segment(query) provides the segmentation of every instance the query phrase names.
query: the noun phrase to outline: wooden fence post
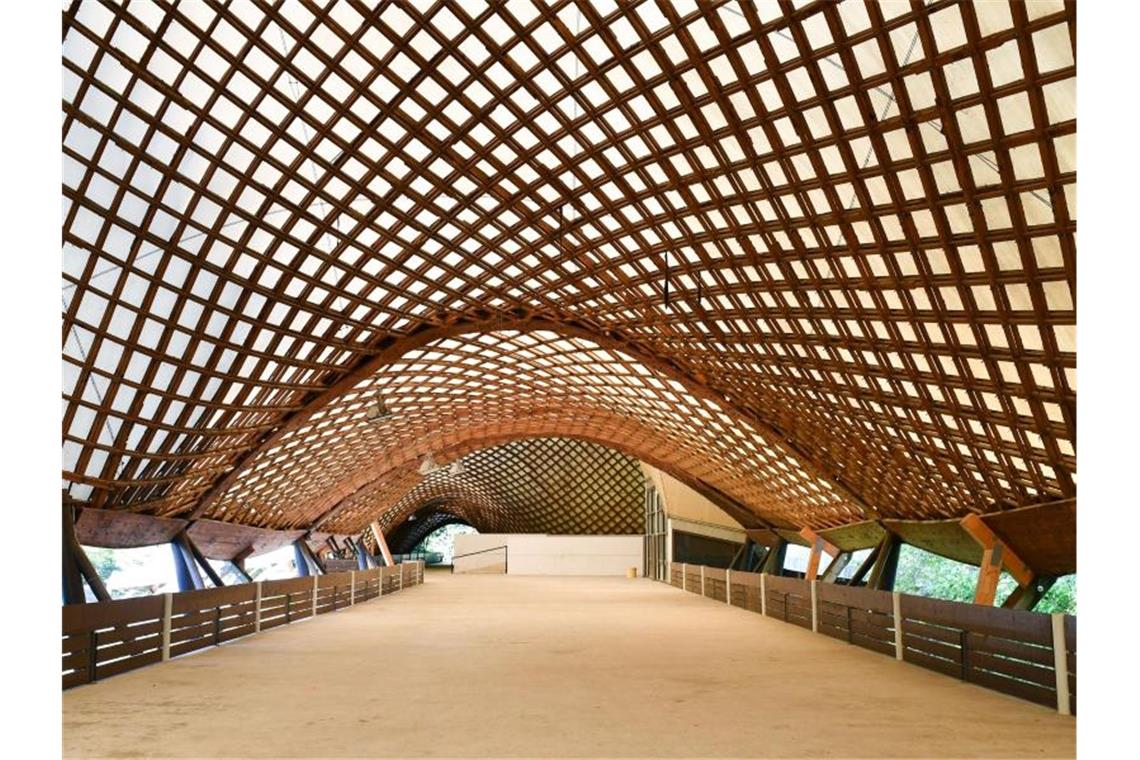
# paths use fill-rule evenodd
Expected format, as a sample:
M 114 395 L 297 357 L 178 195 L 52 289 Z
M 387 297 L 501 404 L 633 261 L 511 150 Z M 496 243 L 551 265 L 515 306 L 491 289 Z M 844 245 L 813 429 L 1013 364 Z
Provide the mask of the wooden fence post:
M 682 563 L 682 590 L 687 592 L 687 563 Z
M 170 659 L 171 630 L 172 626 L 172 613 L 173 593 L 164 593 L 164 605 L 162 623 L 162 649 L 161 660 L 166 661 Z
M 355 571 L 350 571 L 350 606 L 353 606 L 355 603 Z
M 1064 626 L 1064 613 L 1053 613 L 1051 617 L 1054 655 L 1055 684 L 1058 712 L 1063 715 L 1071 715 L 1067 660 L 1067 650 Z
M 760 594 L 761 614 L 766 616 L 766 592 L 765 573 L 760 573 Z
M 732 601 L 731 600 L 732 591 L 731 590 L 731 569 L 726 569 L 726 604 L 731 605 Z
M 700 565 L 700 592 L 703 598 L 706 594 L 705 569 L 705 565 Z
M 893 614 L 895 645 L 895 650 L 896 660 L 903 661 L 904 657 L 903 628 L 903 623 L 901 611 L 901 596 L 899 592 L 893 590 L 892 594 Z
M 318 599 L 318 589 L 319 575 L 313 575 L 312 602 L 312 615 L 315 617 L 317 613 Z
M 261 630 L 262 602 L 262 598 L 263 590 L 261 581 L 257 581 L 255 585 L 254 626 L 254 632 L 258 634 Z
M 811 612 L 812 632 L 818 632 L 818 581 L 813 579 L 810 583 L 811 605 Z

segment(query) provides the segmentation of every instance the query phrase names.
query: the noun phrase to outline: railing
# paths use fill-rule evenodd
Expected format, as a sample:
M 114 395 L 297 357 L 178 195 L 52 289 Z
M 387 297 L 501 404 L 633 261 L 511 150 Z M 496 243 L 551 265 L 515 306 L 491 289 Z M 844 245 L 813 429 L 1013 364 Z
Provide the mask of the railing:
M 423 562 L 364 570 L 242 584 L 233 586 L 94 603 L 65 605 L 62 609 L 62 684 L 64 689 L 97 680 L 310 617 L 339 610 L 423 582 Z
M 670 584 L 678 588 L 803 627 L 956 678 L 1057 709 L 1062 714 L 1076 714 L 1076 617 L 944 601 L 892 592 L 755 573 L 672 563 L 668 575 Z
M 456 555 L 453 555 L 451 567 L 451 573 L 454 574 L 455 570 L 455 560 L 459 559 L 488 553 L 500 550 L 504 552 L 504 567 L 503 571 L 506 575 L 509 565 L 509 550 L 507 544 L 495 547 Z

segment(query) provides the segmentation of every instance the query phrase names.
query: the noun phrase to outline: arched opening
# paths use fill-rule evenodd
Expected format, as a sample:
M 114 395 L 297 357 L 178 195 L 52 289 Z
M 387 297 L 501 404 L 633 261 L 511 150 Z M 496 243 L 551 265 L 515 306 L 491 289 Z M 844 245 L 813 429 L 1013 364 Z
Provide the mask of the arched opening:
M 421 558 L 428 566 L 451 565 L 455 551 L 455 541 L 457 536 L 464 535 L 479 534 L 478 530 L 470 525 L 460 522 L 451 522 L 437 528 L 428 535 L 413 549 L 412 556 Z

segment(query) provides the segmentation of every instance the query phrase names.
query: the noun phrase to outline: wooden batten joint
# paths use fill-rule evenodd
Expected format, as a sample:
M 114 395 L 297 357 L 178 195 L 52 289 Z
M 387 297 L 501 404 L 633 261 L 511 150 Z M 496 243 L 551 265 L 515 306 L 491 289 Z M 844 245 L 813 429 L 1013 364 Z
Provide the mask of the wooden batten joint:
M 810 528 L 805 527 L 800 530 L 799 535 L 809 542 L 811 549 L 805 578 L 809 581 L 816 581 L 821 562 L 822 554 L 826 553 L 834 560 L 840 553 L 840 549 L 829 542 Z
M 959 525 L 983 548 L 983 561 L 981 570 L 983 574 L 990 568 L 996 567 L 999 573 L 1002 568 L 1006 569 L 1021 587 L 1027 587 L 1035 581 L 1036 574 L 1013 550 L 998 537 L 979 515 L 971 514 L 961 520 Z

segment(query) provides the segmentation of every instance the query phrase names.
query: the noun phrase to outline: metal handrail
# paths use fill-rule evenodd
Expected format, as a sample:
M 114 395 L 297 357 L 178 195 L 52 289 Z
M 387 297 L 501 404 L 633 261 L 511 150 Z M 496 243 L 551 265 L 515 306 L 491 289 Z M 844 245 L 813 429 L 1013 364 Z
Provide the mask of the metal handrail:
M 506 544 L 501 546 L 493 547 L 487 549 L 475 551 L 457 555 L 452 555 L 451 572 L 453 575 L 455 571 L 455 560 L 461 558 L 472 556 L 499 550 L 504 550 L 504 574 L 507 573 L 509 566 L 509 548 Z

